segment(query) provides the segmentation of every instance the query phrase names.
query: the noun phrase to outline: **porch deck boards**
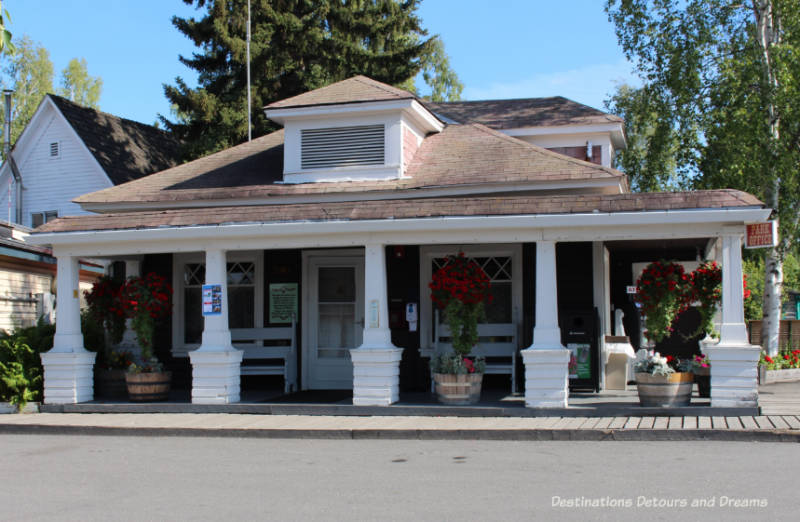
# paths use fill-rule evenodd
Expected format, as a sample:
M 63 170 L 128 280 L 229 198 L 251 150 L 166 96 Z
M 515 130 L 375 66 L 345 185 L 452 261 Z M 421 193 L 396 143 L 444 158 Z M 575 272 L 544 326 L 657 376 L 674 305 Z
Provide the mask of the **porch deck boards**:
M 0 415 L 0 433 L 18 431 L 27 426 L 36 433 L 59 432 L 54 430 L 69 430 L 83 432 L 90 429 L 111 430 L 138 430 L 148 434 L 176 431 L 186 434 L 217 431 L 243 435 L 291 437 L 293 432 L 305 437 L 378 437 L 384 432 L 388 437 L 437 437 L 437 432 L 446 438 L 455 432 L 459 438 L 474 432 L 476 437 L 505 438 L 521 440 L 537 435 L 548 441 L 546 432 L 559 434 L 551 437 L 561 440 L 601 440 L 616 431 L 624 433 L 627 441 L 634 432 L 650 432 L 645 440 L 687 440 L 679 437 L 708 436 L 709 430 L 724 440 L 745 440 L 749 437 L 771 436 L 773 440 L 800 441 L 800 420 L 796 416 L 688 417 L 654 418 L 632 417 L 499 417 L 370 416 L 292 415 L 271 415 L 218 413 L 200 414 L 154 414 L 40 413 Z M 585 432 L 587 439 L 579 432 Z

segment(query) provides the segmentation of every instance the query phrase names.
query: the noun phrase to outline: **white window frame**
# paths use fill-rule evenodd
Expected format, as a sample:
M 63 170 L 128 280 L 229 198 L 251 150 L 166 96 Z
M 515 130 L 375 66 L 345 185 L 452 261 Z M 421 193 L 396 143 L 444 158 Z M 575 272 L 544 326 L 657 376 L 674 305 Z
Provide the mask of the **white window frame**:
M 188 352 L 199 348 L 200 343 L 185 343 L 184 302 L 185 295 L 184 276 L 185 265 L 191 263 L 206 263 L 205 252 L 193 252 L 173 255 L 173 291 L 172 332 L 172 353 L 174 357 L 188 357 Z M 253 262 L 255 271 L 254 278 L 254 328 L 263 328 L 264 324 L 264 251 L 228 251 L 226 257 L 226 264 L 232 262 Z
M 424 246 L 420 247 L 420 319 L 419 323 L 420 331 L 420 348 L 422 357 L 429 357 L 433 351 L 432 340 L 432 302 L 428 285 L 432 277 L 432 267 L 433 259 L 444 257 L 462 252 L 468 257 L 510 257 L 512 264 L 512 322 L 517 324 L 521 321 L 523 268 L 522 263 L 522 244 L 495 244 L 493 245 L 444 245 Z
M 58 218 L 58 210 L 45 210 L 47 211 L 30 212 L 31 220 L 31 226 L 34 228 L 41 225 L 34 225 L 34 215 L 41 215 L 42 220 L 42 224 L 46 224 L 48 222 Z M 51 214 L 50 218 L 47 214 Z

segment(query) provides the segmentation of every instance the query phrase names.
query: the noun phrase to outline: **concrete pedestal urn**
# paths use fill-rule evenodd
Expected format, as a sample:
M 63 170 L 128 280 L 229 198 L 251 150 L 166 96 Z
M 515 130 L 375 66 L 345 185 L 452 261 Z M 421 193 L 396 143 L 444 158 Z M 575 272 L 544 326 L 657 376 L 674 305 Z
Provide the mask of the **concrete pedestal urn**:
M 449 374 L 435 373 L 433 374 L 437 398 L 442 404 L 457 405 L 467 405 L 476 403 L 480 400 L 483 374 L 479 373 L 457 374 Z
M 641 406 L 647 407 L 689 406 L 694 380 L 693 374 L 689 372 L 677 372 L 666 375 L 658 375 L 641 372 L 636 372 L 637 389 Z
M 126 373 L 126 381 L 129 399 L 131 402 L 147 402 L 164 401 L 168 400 L 171 382 L 171 372 L 167 371 L 160 372 Z

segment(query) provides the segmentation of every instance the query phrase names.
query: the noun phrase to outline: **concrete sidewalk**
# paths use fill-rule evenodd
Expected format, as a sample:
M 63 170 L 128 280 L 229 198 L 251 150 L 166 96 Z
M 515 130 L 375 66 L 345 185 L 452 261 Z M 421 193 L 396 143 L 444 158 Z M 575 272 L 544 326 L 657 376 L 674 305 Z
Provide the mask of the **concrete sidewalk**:
M 560 440 L 643 440 L 647 441 L 706 440 L 784 442 L 800 442 L 800 417 L 792 415 L 724 417 L 636 417 L 482 417 L 354 416 L 266 415 L 213 413 L 209 414 L 163 413 L 112 414 L 70 413 L 8 414 L 0 417 L 0 433 L 54 434 L 61 433 L 103 435 L 250 437 L 260 438 L 390 439 Z

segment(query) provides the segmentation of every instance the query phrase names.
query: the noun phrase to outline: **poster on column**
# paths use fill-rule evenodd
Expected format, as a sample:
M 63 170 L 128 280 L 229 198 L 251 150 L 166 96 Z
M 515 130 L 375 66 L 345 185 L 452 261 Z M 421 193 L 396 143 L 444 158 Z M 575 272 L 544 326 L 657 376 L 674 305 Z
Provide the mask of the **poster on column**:
M 566 345 L 570 352 L 570 358 L 568 367 L 570 379 L 591 379 L 591 346 L 587 343 L 570 343 Z
M 202 312 L 203 316 L 210 316 L 221 315 L 222 311 L 222 296 L 221 285 L 215 285 L 202 285 Z

